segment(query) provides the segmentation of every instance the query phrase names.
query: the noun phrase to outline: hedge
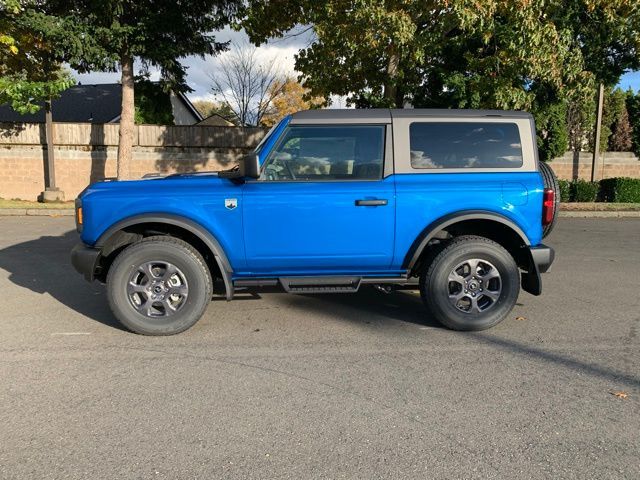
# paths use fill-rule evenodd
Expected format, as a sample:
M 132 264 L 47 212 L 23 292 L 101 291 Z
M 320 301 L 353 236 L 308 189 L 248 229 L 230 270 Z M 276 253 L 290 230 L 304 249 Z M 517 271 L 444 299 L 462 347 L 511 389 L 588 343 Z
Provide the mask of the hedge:
M 604 179 L 599 182 L 591 182 L 583 180 L 575 180 L 571 181 L 563 180 L 558 180 L 560 191 L 560 201 L 564 203 L 569 202 L 592 202 L 596 201 L 603 202 L 628 203 L 640 203 L 640 179 L 629 178 L 625 177 L 617 177 L 615 178 Z
M 599 196 L 600 200 L 607 202 L 626 203 L 640 203 L 640 179 L 629 178 L 625 177 L 618 177 L 614 178 L 604 179 L 600 181 L 600 192 Z
M 558 180 L 559 187 L 560 191 L 560 201 L 564 203 L 571 201 L 571 184 L 573 183 L 567 180 Z
M 600 186 L 598 182 L 591 182 L 583 180 L 577 180 L 572 183 L 572 196 L 573 201 L 578 202 L 595 202 L 597 198 Z

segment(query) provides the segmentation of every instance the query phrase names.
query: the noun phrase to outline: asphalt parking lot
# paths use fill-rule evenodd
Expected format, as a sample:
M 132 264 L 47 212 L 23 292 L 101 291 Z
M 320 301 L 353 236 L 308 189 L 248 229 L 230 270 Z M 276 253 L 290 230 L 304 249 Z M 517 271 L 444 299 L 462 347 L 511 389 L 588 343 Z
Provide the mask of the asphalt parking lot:
M 234 302 L 213 300 L 204 318 L 185 334 L 164 338 L 141 337 L 121 330 L 109 312 L 103 285 L 88 284 L 69 266 L 68 253 L 77 238 L 70 218 L 0 217 L 0 478 L 183 478 L 363 478 L 594 478 L 638 479 L 640 470 L 640 219 L 563 219 L 547 242 L 557 249 L 556 265 L 544 278 L 544 295 L 538 298 L 522 293 L 512 316 L 488 332 L 468 334 L 446 331 L 426 317 L 418 295 L 406 291 L 385 295 L 368 288 L 355 295 L 294 296 L 281 293 L 243 294 Z

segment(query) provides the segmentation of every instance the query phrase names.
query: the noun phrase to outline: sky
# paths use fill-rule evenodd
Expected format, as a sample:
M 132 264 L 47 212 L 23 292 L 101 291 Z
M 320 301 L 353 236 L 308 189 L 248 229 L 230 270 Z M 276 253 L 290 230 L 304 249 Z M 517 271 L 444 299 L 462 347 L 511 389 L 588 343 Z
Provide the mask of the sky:
M 631 88 L 636 92 L 640 91 L 640 71 L 636 71 L 634 72 L 630 72 L 622 76 L 619 85 L 623 90 L 628 90 L 626 89 Z
M 211 88 L 212 83 L 210 77 L 218 65 L 219 60 L 230 52 L 226 52 L 214 57 L 208 55 L 203 59 L 196 57 L 188 57 L 181 62 L 187 67 L 187 83 L 194 91 L 187 94 L 190 100 L 214 100 Z M 273 59 L 282 74 L 293 76 L 297 76 L 294 66 L 294 55 L 309 43 L 310 37 L 306 33 L 288 38 L 274 40 L 258 48 L 258 57 L 267 61 Z M 86 74 L 80 74 L 73 72 L 77 80 L 83 84 L 115 83 L 120 80 L 120 74 L 116 72 L 97 72 Z M 231 41 L 234 45 L 245 46 L 251 46 L 247 36 L 243 31 L 237 32 L 228 28 L 215 34 L 217 41 Z M 151 71 L 151 80 L 159 80 L 159 71 Z M 137 72 L 140 67 L 138 63 L 135 67 Z
M 211 74 L 215 72 L 220 58 L 229 53 L 224 53 L 216 57 L 207 56 L 203 59 L 196 57 L 188 57 L 182 63 L 188 67 L 187 74 L 187 83 L 194 91 L 186 95 L 193 101 L 198 100 L 214 100 L 215 98 L 211 90 Z M 294 66 L 294 54 L 310 43 L 311 37 L 308 32 L 283 39 L 274 40 L 265 45 L 258 48 L 259 57 L 267 60 L 274 59 L 279 70 L 286 75 L 297 76 Z M 87 74 L 78 74 L 74 72 L 76 79 L 83 84 L 116 83 L 120 80 L 120 74 L 98 72 Z M 249 45 L 248 37 L 243 31 L 237 32 L 228 28 L 216 34 L 216 41 L 230 41 L 237 45 Z M 640 91 L 640 70 L 623 75 L 618 85 L 625 90 L 630 87 L 635 91 Z M 151 71 L 151 80 L 156 80 L 160 77 L 158 71 Z M 340 99 L 334 98 L 333 102 L 336 107 L 342 106 Z

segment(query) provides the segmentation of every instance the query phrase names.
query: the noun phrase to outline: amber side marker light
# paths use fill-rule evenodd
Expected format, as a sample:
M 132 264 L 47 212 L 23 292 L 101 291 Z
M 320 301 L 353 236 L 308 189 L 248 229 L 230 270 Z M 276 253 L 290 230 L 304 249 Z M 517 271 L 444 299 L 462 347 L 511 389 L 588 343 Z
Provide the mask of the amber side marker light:
M 83 216 L 82 207 L 79 207 L 76 212 L 76 220 L 78 225 L 81 226 L 83 223 Z

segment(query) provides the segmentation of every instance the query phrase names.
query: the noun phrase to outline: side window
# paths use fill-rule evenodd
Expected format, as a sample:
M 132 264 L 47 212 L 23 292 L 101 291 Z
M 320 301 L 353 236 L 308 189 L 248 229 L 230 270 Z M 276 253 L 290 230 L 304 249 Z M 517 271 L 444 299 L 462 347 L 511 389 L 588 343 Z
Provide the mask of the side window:
M 382 178 L 384 153 L 385 125 L 354 125 L 320 126 L 289 126 L 266 160 L 260 180 L 272 181 L 287 180 L 310 181 L 339 180 L 373 180 Z
M 515 123 L 465 122 L 415 122 L 410 125 L 410 139 L 411 167 L 418 169 L 478 168 L 517 168 L 523 165 L 522 147 L 518 127 Z

